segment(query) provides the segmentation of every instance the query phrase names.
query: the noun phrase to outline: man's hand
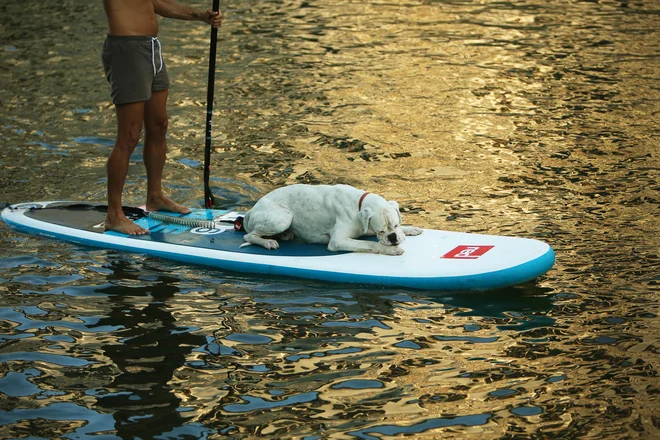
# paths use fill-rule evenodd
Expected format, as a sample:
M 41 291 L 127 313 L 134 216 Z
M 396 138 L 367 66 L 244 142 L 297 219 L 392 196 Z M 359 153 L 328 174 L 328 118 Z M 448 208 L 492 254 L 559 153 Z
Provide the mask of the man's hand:
M 215 12 L 211 9 L 203 11 L 181 4 L 174 0 L 152 0 L 156 14 L 170 18 L 185 20 L 199 20 L 211 25 L 216 28 L 220 27 L 222 23 L 223 17 L 222 11 Z
M 222 11 L 215 12 L 211 9 L 207 9 L 201 16 L 201 20 L 211 25 L 216 28 L 218 28 L 222 25 L 223 17 Z

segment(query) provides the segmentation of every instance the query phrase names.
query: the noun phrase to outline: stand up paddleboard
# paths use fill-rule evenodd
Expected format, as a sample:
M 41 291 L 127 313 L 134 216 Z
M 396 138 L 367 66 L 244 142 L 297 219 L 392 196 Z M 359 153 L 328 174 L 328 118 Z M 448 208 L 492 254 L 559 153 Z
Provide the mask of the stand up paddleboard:
M 150 230 L 149 234 L 134 236 L 103 230 L 107 205 L 99 203 L 61 202 L 40 202 L 20 204 L 6 207 L 0 216 L 9 225 L 25 232 L 85 245 L 144 254 L 232 271 L 303 278 L 345 283 L 357 283 L 384 286 L 397 286 L 415 289 L 448 291 L 465 290 L 487 290 L 516 285 L 532 280 L 545 273 L 553 266 L 555 258 L 552 248 L 547 244 L 536 240 L 425 229 L 420 236 L 409 236 L 401 246 L 406 252 L 400 256 L 389 256 L 365 253 L 331 252 L 323 245 L 281 241 L 279 250 L 268 250 L 256 245 L 241 247 L 244 233 L 235 230 L 234 221 L 239 213 L 209 209 L 195 209 L 188 215 L 167 214 L 167 221 L 158 219 L 162 214 L 152 217 L 141 208 L 124 207 L 125 214 L 139 225 Z

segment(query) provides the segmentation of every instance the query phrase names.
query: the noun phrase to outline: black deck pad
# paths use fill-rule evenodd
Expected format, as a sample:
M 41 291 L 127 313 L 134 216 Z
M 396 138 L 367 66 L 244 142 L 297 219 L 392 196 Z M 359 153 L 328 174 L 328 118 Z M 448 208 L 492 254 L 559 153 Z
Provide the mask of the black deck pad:
M 49 205 L 46 207 L 36 207 L 25 213 L 26 216 L 38 220 L 63 226 L 92 231 L 97 232 L 104 232 L 104 228 L 97 226 L 105 221 L 108 208 L 107 205 L 99 202 L 82 202 L 73 204 L 64 202 Z M 122 208 L 126 216 L 133 221 L 146 216 L 147 214 L 143 209 L 135 207 L 123 206 Z

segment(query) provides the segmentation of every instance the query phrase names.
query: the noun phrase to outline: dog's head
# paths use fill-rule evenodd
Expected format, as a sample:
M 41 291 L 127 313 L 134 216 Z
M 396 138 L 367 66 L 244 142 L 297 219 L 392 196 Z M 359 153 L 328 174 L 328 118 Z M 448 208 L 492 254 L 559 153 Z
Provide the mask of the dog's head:
M 381 198 L 381 203 L 371 203 L 360 210 L 359 214 L 359 218 L 364 230 L 364 235 L 371 231 L 377 236 L 379 242 L 384 245 L 391 246 L 400 245 L 405 239 L 405 235 L 400 227 L 401 217 L 399 210 L 399 204 L 395 201 L 386 201 Z

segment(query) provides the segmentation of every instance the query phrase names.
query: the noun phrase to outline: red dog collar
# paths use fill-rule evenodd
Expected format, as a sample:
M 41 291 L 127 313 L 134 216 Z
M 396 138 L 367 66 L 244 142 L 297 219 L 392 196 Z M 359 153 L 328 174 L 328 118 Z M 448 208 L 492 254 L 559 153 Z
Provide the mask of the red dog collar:
M 358 207 L 359 212 L 361 209 L 362 203 L 365 197 L 369 194 L 371 194 L 368 192 L 364 192 L 360 198 L 359 200 Z

